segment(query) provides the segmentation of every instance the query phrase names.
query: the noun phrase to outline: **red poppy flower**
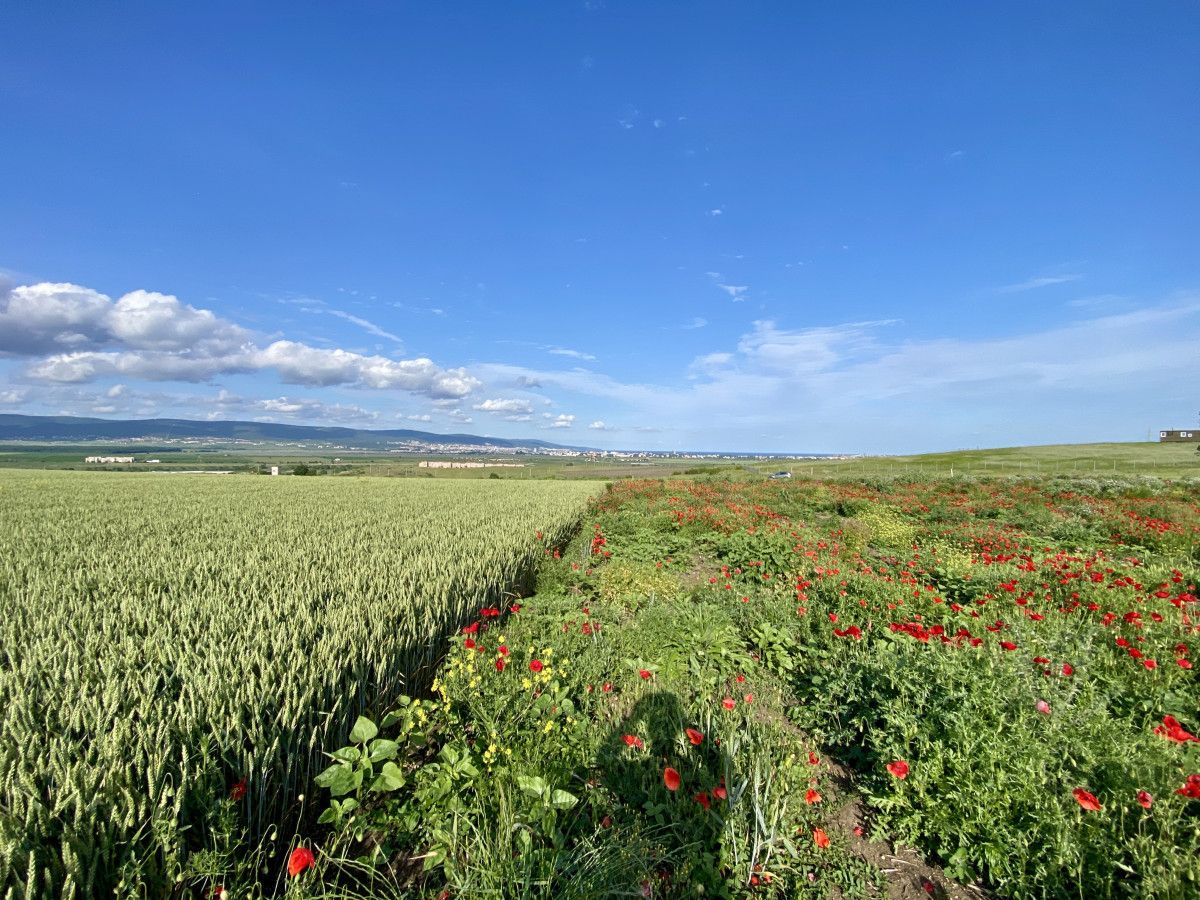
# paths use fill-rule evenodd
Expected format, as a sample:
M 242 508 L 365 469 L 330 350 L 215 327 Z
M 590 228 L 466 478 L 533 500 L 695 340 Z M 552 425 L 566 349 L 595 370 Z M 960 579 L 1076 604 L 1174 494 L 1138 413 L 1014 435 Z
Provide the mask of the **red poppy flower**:
M 1148 670 L 1153 670 L 1157 668 L 1157 662 L 1153 659 L 1144 659 L 1142 665 Z
M 670 766 L 664 768 L 663 773 L 663 781 L 668 790 L 674 792 L 680 787 L 681 779 L 679 772 Z
M 1036 708 L 1038 712 L 1047 715 L 1051 714 L 1051 708 L 1048 702 L 1042 699 L 1039 699 L 1036 704 Z
M 1175 793 L 1190 798 L 1200 798 L 1200 774 L 1193 774 L 1189 776 L 1183 788 L 1176 790 Z
M 735 707 L 735 701 L 730 697 L 725 697 L 722 702 L 723 707 L 727 710 L 733 710 Z
M 630 734 L 623 735 L 623 740 L 626 745 L 630 747 L 635 747 L 639 749 L 644 749 L 644 743 L 641 738 Z
M 606 693 L 610 693 L 612 691 L 612 687 L 611 683 L 605 682 L 602 686 L 602 692 Z
M 752 704 L 754 700 L 754 695 L 751 693 L 747 693 L 744 697 L 744 702 L 747 704 Z
M 502 644 L 498 648 L 498 653 L 502 656 L 507 656 L 509 652 L 507 646 Z
M 745 678 L 744 674 L 737 674 L 736 679 L 737 683 L 744 683 L 746 679 Z
M 701 792 L 695 795 L 694 799 L 707 810 L 710 809 L 711 803 L 709 796 L 707 792 Z
M 247 790 L 247 780 L 243 778 L 231 786 L 229 794 L 231 800 L 237 802 L 245 797 Z
M 1182 668 L 1186 670 L 1192 669 L 1192 663 L 1187 659 L 1181 658 L 1177 660 L 1177 664 Z
M 495 664 L 495 668 L 497 672 L 503 672 L 505 668 L 506 663 L 505 658 L 501 657 L 496 659 Z
M 822 798 L 819 792 L 811 788 L 806 791 L 805 800 L 807 804 L 811 805 L 822 802 Z
M 1073 675 L 1073 667 L 1069 664 L 1064 664 L 1061 671 L 1063 675 L 1069 677 Z
M 544 668 L 543 663 L 539 660 L 535 659 L 530 661 L 529 666 L 530 671 L 537 673 L 541 672 Z
M 909 772 L 909 764 L 904 760 L 897 760 L 887 764 L 886 769 L 892 776 L 900 780 L 904 780 Z
M 810 765 L 816 766 L 820 764 L 820 759 L 818 755 L 813 751 L 809 751 L 808 756 L 808 761 Z
M 648 670 L 644 669 L 639 669 L 639 675 L 643 680 L 647 680 L 652 677 L 652 673 Z
M 1097 798 L 1089 792 L 1081 788 L 1077 788 L 1073 790 L 1073 796 L 1082 808 L 1089 811 L 1101 811 L 1102 807 Z
M 830 844 L 830 840 L 827 834 L 820 828 L 813 828 L 813 837 L 815 845 L 820 849 L 826 849 Z
M 308 868 L 315 864 L 315 858 L 312 852 L 308 848 L 302 847 L 297 847 L 292 852 L 289 857 L 287 868 L 290 877 L 296 877 Z
M 852 830 L 853 835 L 857 837 L 862 837 L 864 834 L 864 830 L 862 826 L 855 826 Z
M 723 784 L 713 789 L 712 794 L 719 799 L 723 800 L 727 799 L 727 791 Z
M 1139 790 L 1136 796 L 1137 802 L 1143 807 L 1147 809 L 1151 808 L 1153 801 L 1153 796 L 1144 790 Z
M 1188 732 L 1173 716 L 1168 715 L 1163 717 L 1163 725 L 1154 728 L 1154 733 L 1176 743 L 1200 742 L 1200 738 Z
M 704 741 L 704 735 L 697 730 L 689 727 L 685 729 L 688 738 L 692 745 L 698 746 Z
M 1001 641 L 1000 646 L 1006 651 L 1012 651 L 1017 649 L 1017 645 L 1010 641 Z

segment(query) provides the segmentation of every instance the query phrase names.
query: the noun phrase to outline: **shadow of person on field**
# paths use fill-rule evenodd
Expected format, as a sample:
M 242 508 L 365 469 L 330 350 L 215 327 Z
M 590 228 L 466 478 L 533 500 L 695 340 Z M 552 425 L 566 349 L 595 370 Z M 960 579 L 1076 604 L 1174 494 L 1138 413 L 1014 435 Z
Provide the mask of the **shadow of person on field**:
M 643 896 L 670 896 L 702 884 L 709 896 L 726 894 L 721 873 L 720 838 L 729 794 L 723 779 L 729 763 L 719 744 L 685 713 L 674 693 L 658 690 L 640 698 L 607 737 L 597 755 L 598 778 L 615 801 L 609 825 L 623 834 L 626 842 L 644 841 L 652 852 L 646 857 L 645 876 L 639 886 Z

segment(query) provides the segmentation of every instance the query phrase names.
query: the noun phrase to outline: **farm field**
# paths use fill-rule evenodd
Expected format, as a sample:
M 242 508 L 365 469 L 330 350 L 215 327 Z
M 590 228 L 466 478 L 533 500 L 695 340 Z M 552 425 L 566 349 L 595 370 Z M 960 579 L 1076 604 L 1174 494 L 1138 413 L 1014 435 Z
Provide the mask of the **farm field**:
M 0 895 L 13 898 L 165 896 L 174 886 L 207 882 L 206 870 L 223 866 L 230 848 L 254 847 L 256 855 L 242 860 L 253 871 L 271 857 L 271 840 L 305 815 L 300 797 L 320 770 L 329 735 L 341 735 L 361 712 L 428 685 L 444 638 L 482 604 L 503 604 L 525 588 L 541 551 L 528 537 L 539 530 L 552 542 L 573 533 L 594 483 L 421 482 L 404 480 L 154 476 L 8 470 L 0 473 Z
M 486 609 L 451 641 L 431 697 L 401 701 L 382 723 L 361 722 L 320 780 L 324 826 L 297 838 L 292 889 L 307 896 L 548 897 L 654 896 L 870 897 L 973 896 L 969 884 L 1003 897 L 1195 897 L 1200 887 L 1200 698 L 1194 665 L 1200 650 L 1200 501 L 1194 484 L 1114 479 L 1078 483 L 1018 480 L 732 482 L 713 480 L 618 482 L 593 506 L 582 533 L 564 547 L 547 540 L 536 594 L 508 608 Z M 372 789 L 378 740 L 404 777 Z M 888 840 L 914 847 L 940 868 L 923 868 Z

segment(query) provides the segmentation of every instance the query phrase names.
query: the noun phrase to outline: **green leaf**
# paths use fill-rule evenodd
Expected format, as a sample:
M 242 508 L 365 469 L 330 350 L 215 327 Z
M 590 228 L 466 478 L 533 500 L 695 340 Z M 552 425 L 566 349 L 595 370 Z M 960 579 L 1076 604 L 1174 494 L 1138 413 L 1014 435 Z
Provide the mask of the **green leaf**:
M 370 785 L 370 790 L 376 792 L 387 792 L 395 790 L 405 785 L 405 779 L 402 770 L 392 761 L 384 764 L 380 774 Z
M 319 786 L 328 788 L 334 797 L 341 796 L 357 789 L 362 783 L 362 770 L 339 764 L 330 767 L 316 777 L 316 782 Z
M 355 743 L 364 743 L 375 737 L 378 733 L 378 729 L 375 723 L 363 716 L 359 716 L 350 734 L 350 740 Z
M 550 799 L 550 804 L 552 808 L 565 810 L 569 809 L 578 803 L 578 798 L 564 790 L 557 789 L 552 792 Z
M 542 797 L 548 789 L 547 783 L 541 777 L 518 776 L 517 781 L 519 789 L 527 795 L 536 798 Z
M 371 742 L 369 749 L 369 757 L 371 761 L 376 762 L 386 759 L 391 760 L 395 759 L 399 749 L 399 745 L 394 741 L 382 739 L 377 739 Z
M 337 814 L 333 808 L 327 808 L 318 819 L 318 824 L 327 824 L 335 822 L 338 818 Z
M 333 758 L 343 762 L 350 763 L 357 762 L 361 757 L 361 752 L 358 748 L 349 746 L 340 748 L 329 755 Z

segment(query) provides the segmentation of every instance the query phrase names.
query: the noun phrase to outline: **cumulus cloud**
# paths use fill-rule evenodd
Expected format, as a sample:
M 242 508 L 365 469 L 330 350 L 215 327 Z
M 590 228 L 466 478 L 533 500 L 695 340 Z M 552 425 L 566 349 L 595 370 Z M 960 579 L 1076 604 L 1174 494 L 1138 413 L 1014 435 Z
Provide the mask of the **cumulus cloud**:
M 734 285 L 718 283 L 717 287 L 724 291 L 736 302 L 740 302 L 746 300 L 743 296 L 750 288 L 744 285 Z
M 603 420 L 595 420 L 589 424 L 588 428 L 592 430 L 603 431 L 612 430 Z
M 441 368 L 427 358 L 400 360 L 337 349 L 324 349 L 285 339 L 259 346 L 251 332 L 204 309 L 194 308 L 169 295 L 139 290 L 124 295 L 115 302 L 101 293 L 75 285 L 45 283 L 8 289 L 0 298 L 0 355 L 34 357 L 24 372 L 31 379 L 55 383 L 81 383 L 109 377 L 162 381 L 206 382 L 220 375 L 272 371 L 285 383 L 312 386 L 342 385 L 378 390 L 401 390 L 434 398 L 462 399 L 482 384 L 463 368 Z M 364 328 L 372 323 L 344 315 Z M 375 333 L 398 340 L 395 336 L 376 328 Z
M 109 298 L 95 291 L 70 284 L 43 283 L 9 288 L 0 292 L 0 355 L 28 356 L 99 344 L 107 335 L 106 320 L 113 307 Z
M 552 428 L 571 428 L 576 418 L 576 415 L 566 414 L 560 414 L 553 418 L 549 425 Z
M 498 414 L 506 413 L 508 414 L 527 415 L 532 412 L 532 406 L 528 401 L 517 399 L 487 399 L 473 407 L 474 409 Z

